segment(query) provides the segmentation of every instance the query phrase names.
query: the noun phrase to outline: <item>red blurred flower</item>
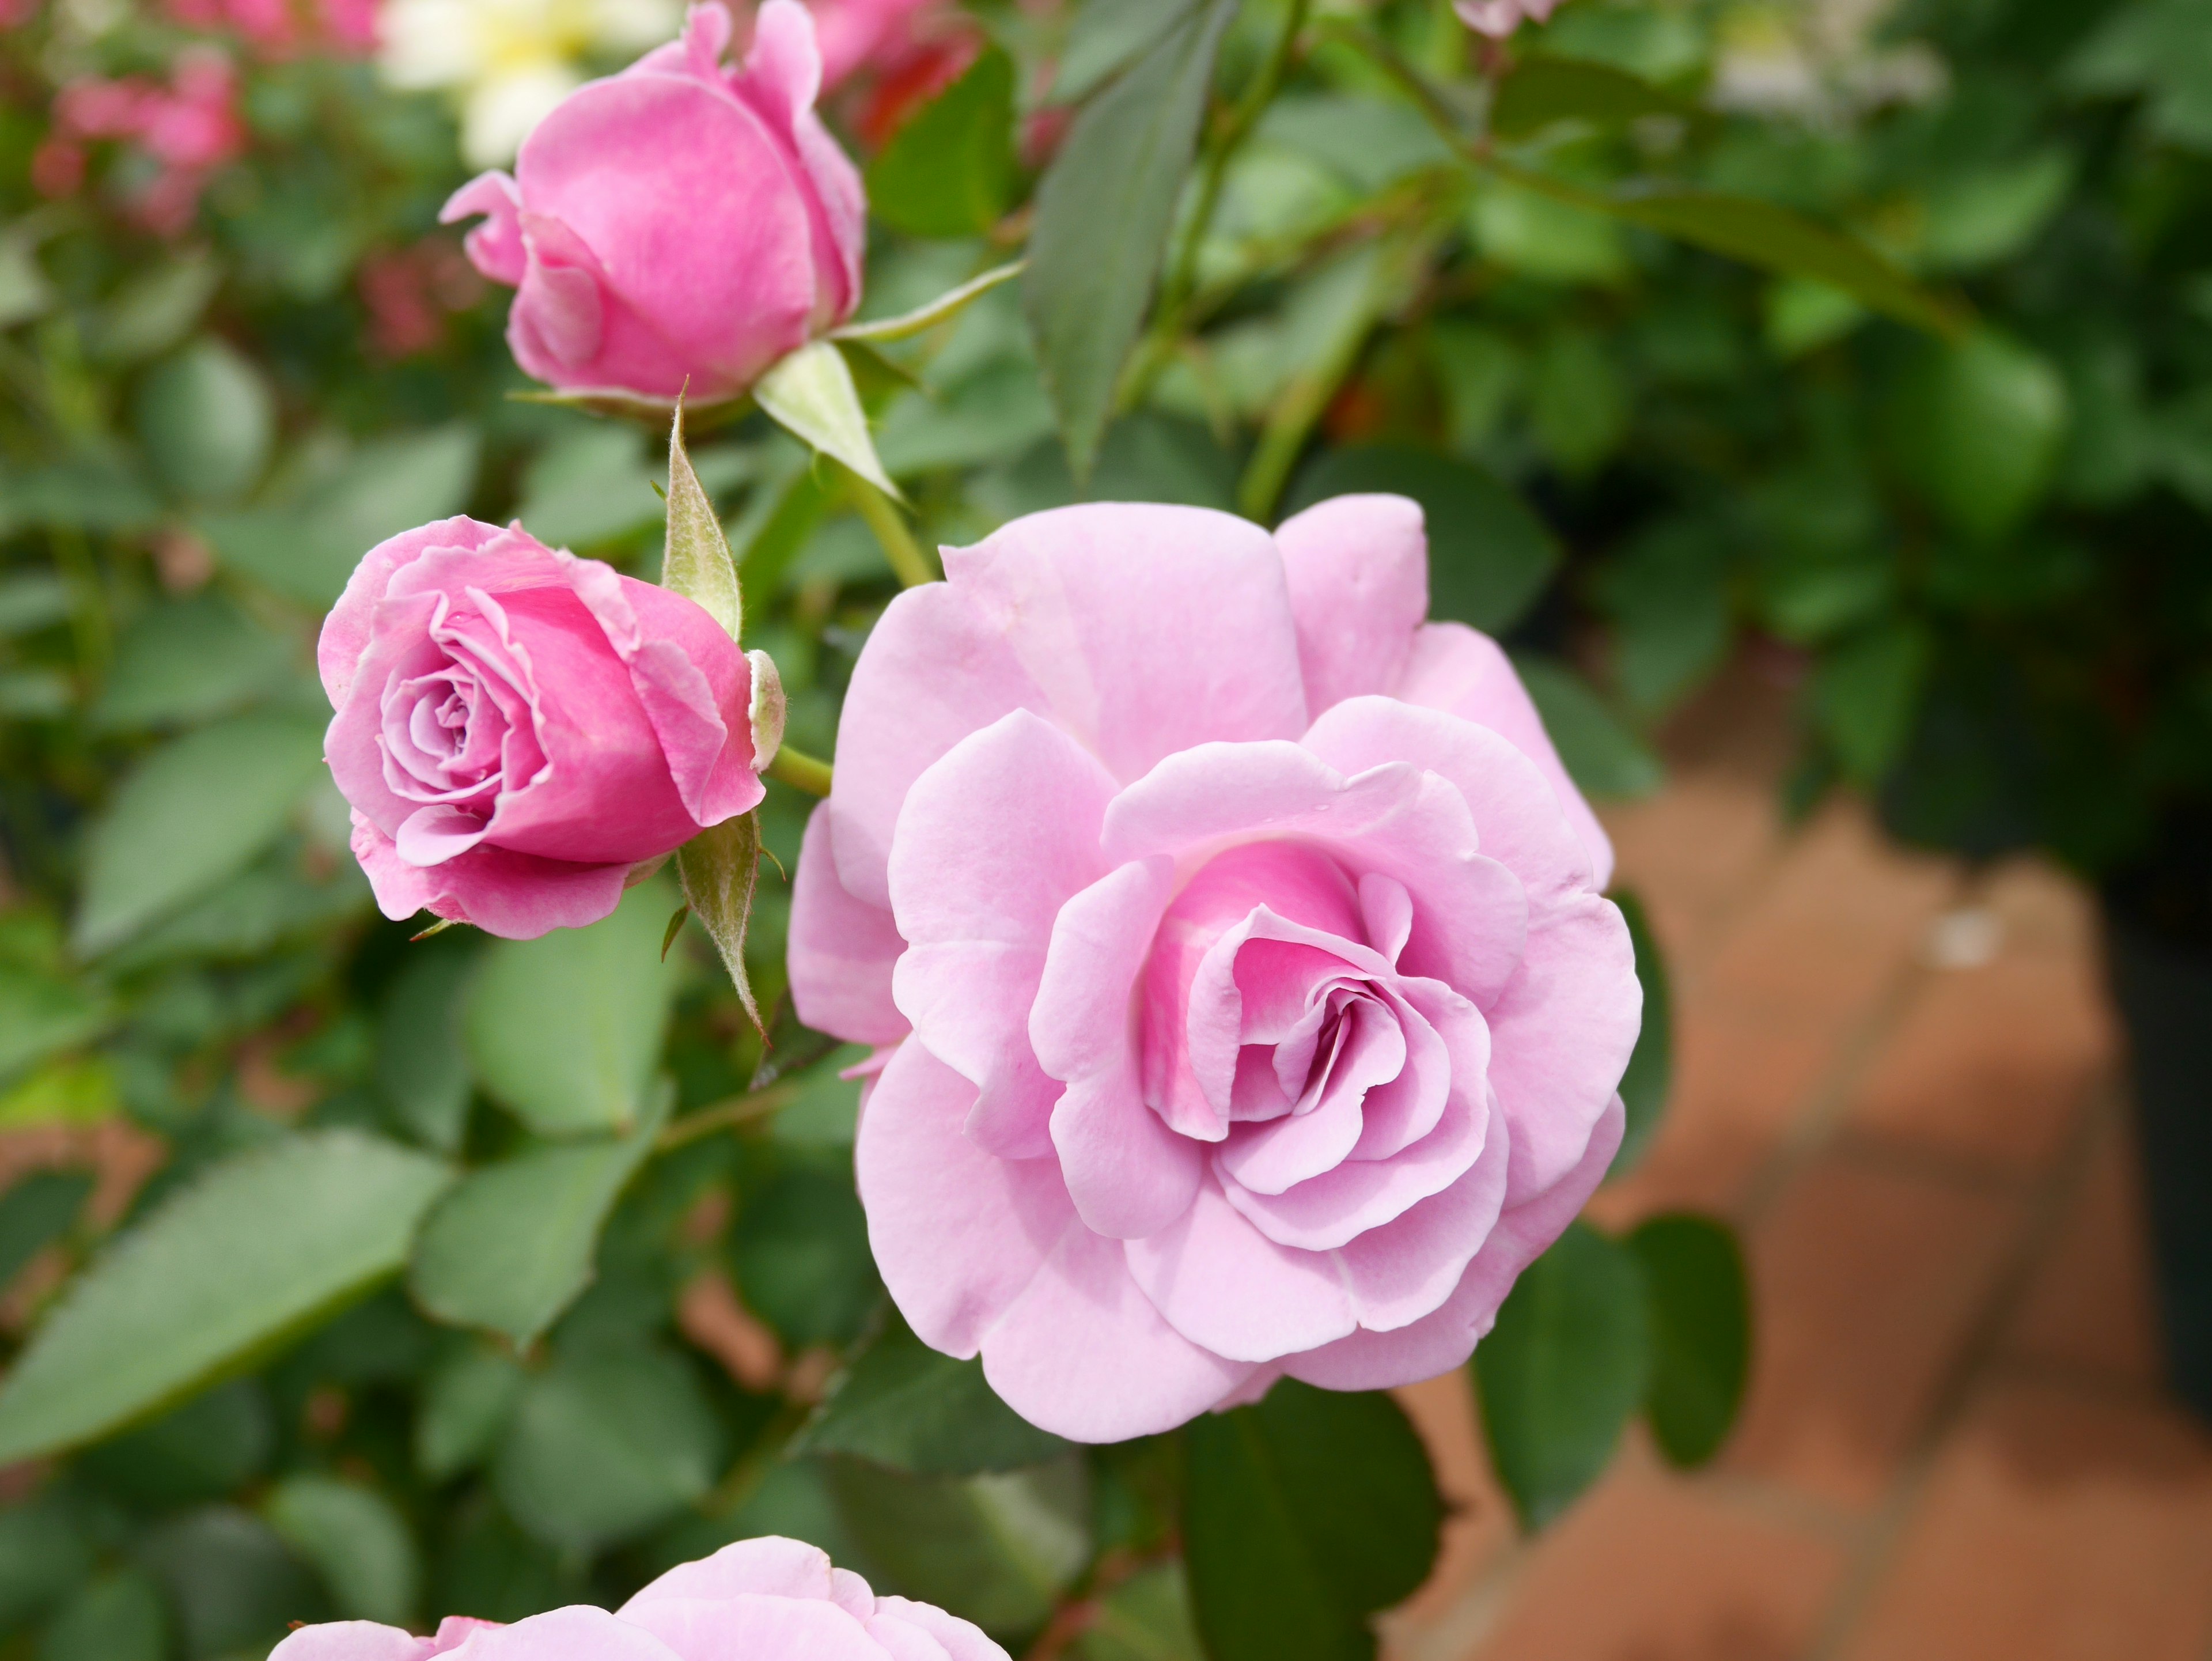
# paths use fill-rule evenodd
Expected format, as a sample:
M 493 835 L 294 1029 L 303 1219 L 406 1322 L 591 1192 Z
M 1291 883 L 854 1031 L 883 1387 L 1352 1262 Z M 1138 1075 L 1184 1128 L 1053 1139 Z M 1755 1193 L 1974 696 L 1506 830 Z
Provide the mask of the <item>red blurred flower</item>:
M 356 277 L 356 290 L 368 315 L 369 344 L 377 356 L 396 361 L 432 350 L 443 339 L 447 315 L 468 309 L 482 296 L 486 285 L 456 245 L 445 238 L 432 236 L 404 249 L 380 251 L 363 259 Z
M 189 227 L 204 187 L 215 171 L 245 151 L 247 134 L 237 110 L 237 76 L 227 55 L 213 48 L 195 46 L 177 55 L 167 87 L 143 77 L 83 77 L 63 88 L 54 100 L 52 128 L 32 160 L 33 186 L 49 198 L 70 194 L 81 186 L 92 141 L 124 142 L 156 164 L 153 179 L 133 191 L 128 204 L 132 216 L 159 235 L 175 237 Z

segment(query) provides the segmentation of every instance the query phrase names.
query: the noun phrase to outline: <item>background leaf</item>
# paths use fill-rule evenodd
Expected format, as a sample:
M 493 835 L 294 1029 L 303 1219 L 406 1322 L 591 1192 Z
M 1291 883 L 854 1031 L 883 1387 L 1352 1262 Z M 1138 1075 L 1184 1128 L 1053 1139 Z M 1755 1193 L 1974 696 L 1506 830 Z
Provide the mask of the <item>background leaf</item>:
M 995 46 L 983 51 L 960 76 L 896 131 L 866 168 L 866 185 L 871 213 L 897 231 L 924 237 L 957 237 L 981 234 L 995 223 L 1009 208 L 1017 172 L 1013 138 L 1015 71 L 1011 58 Z
M 1672 999 L 1665 960 L 1653 936 L 1643 904 L 1634 893 L 1616 889 L 1611 895 L 1627 923 L 1633 948 L 1636 975 L 1644 994 L 1642 1023 L 1635 1046 L 1619 1086 L 1626 1118 L 1623 1139 L 1609 1171 L 1610 1177 L 1623 1175 L 1638 1165 L 1662 1123 L 1671 1088 L 1673 1050 Z
M 1950 525 L 1964 535 L 1984 540 L 1998 539 L 2022 520 L 2049 486 L 2066 433 L 2069 404 L 2063 378 L 2045 358 L 2006 337 L 1981 329 L 1954 343 L 1930 344 L 1917 354 L 1898 389 L 1888 429 L 1897 464 Z
M 1656 1439 L 1668 1461 L 1685 1469 L 1704 1463 L 1715 1456 L 1735 1423 L 1747 1384 L 1750 1365 L 1751 1320 L 1747 1281 L 1740 1248 L 1729 1229 L 1709 1219 L 1686 1214 L 1648 1219 L 1630 1235 L 1627 1244 L 1642 1265 L 1650 1309 L 1651 1364 L 1644 1405 Z
M 1649 82 L 1608 64 L 1571 58 L 1533 54 L 1522 58 L 1499 82 L 1490 114 L 1490 129 L 1497 137 L 1510 141 L 1529 137 L 1559 122 L 1574 121 L 1604 129 L 1619 128 L 1645 116 L 1668 116 L 1685 120 L 1700 118 L 1698 106 Z
M 1042 1463 L 1069 1451 L 1064 1439 L 1026 1423 L 996 1396 L 983 1376 L 980 1360 L 960 1360 L 932 1349 L 915 1336 L 893 1311 L 880 1330 L 850 1362 L 841 1379 L 792 1445 L 793 1452 L 849 1454 L 918 1475 L 971 1475 Z
M 335 1609 L 343 1618 L 404 1626 L 416 1619 L 421 1573 L 416 1550 L 404 1519 L 388 1499 L 367 1485 L 308 1473 L 289 1475 L 272 1488 L 262 1502 L 263 1517 L 298 1555 L 317 1570 L 331 1593 Z
M 1620 721 L 1600 697 L 1579 675 L 1562 663 L 1530 654 L 1516 654 L 1513 661 L 1569 774 L 1578 788 L 1595 798 L 1631 799 L 1651 794 L 1663 782 L 1663 770 L 1656 756 Z
M 179 355 L 149 372 L 138 388 L 133 408 L 137 433 L 155 474 L 173 498 L 193 502 L 222 503 L 237 500 L 252 487 L 266 467 L 275 436 L 275 401 L 257 368 L 232 347 L 214 337 L 204 337 Z

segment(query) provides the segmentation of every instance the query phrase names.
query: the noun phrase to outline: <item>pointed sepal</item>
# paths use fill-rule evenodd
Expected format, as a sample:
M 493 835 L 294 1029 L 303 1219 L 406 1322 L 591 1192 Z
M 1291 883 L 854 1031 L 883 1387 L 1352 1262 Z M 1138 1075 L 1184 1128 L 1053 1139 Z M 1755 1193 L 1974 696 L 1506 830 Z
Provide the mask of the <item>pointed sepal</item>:
M 750 672 L 750 719 L 753 749 L 753 768 L 757 774 L 764 773 L 773 762 L 781 746 L 787 721 L 787 700 L 776 665 L 766 652 L 757 649 L 745 654 Z
M 714 942 L 746 1012 L 757 1028 L 764 1031 L 758 1006 L 750 985 L 744 955 L 746 933 L 756 891 L 761 846 L 757 813 L 750 812 L 728 819 L 701 833 L 678 850 L 676 861 L 684 900 Z
M 669 447 L 669 479 L 666 493 L 666 538 L 660 585 L 696 602 L 707 611 L 734 641 L 740 637 L 743 620 L 742 592 L 735 563 L 715 512 L 690 461 L 684 438 L 684 412 L 680 399 L 674 411 Z
M 875 452 L 851 370 L 837 345 L 825 339 L 815 341 L 779 362 L 760 377 L 752 389 L 755 401 L 769 416 L 822 453 L 829 455 L 891 497 L 899 496 Z

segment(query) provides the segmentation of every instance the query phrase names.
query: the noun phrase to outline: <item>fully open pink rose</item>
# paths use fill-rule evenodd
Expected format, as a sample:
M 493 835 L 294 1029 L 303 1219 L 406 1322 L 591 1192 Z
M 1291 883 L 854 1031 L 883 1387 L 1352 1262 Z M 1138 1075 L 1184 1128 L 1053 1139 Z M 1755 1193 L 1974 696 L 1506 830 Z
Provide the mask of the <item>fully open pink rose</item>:
M 707 827 L 751 809 L 763 794 L 751 765 L 750 666 L 727 634 L 693 600 L 540 544 L 523 531 L 457 517 L 407 531 L 365 556 L 321 630 L 318 666 L 336 714 L 325 736 L 325 760 L 353 810 L 353 847 L 387 916 L 404 918 L 422 909 L 514 939 L 593 922 L 615 910 L 632 867 L 665 855 Z
M 822 70 L 811 21 L 799 0 L 767 0 L 742 72 L 722 67 L 732 21 L 720 3 L 694 5 L 682 40 L 653 51 L 623 72 L 580 87 L 541 122 L 522 144 L 514 175 L 489 171 L 460 189 L 444 207 L 444 220 L 488 216 L 466 238 L 469 257 L 487 277 L 517 288 L 507 334 L 523 369 L 561 389 L 617 391 L 656 399 L 715 399 L 741 392 L 765 369 L 849 314 L 860 298 L 866 207 L 860 177 L 813 112 Z
M 796 879 L 789 960 L 796 1008 L 811 1026 L 891 1051 L 863 1108 L 856 1159 L 874 1253 L 894 1299 L 925 1342 L 982 1363 L 998 1393 L 1030 1420 L 1073 1438 L 1103 1441 L 1162 1430 L 1291 1375 L 1328 1388 L 1381 1388 L 1432 1376 L 1464 1360 L 1515 1278 L 1581 1208 L 1617 1148 L 1623 1119 L 1615 1089 L 1638 1032 L 1641 1000 L 1623 918 L 1603 897 L 1611 852 L 1500 648 L 1464 625 L 1426 624 L 1426 552 L 1419 507 L 1380 495 L 1334 499 L 1268 532 L 1222 514 L 1165 506 L 1090 505 L 1029 516 L 945 558 L 949 581 L 900 596 L 872 631 L 854 673 L 836 749 L 834 792 L 811 819 Z
M 432 1639 L 363 1621 L 304 1627 L 276 1646 L 269 1661 L 425 1661 L 440 1655 L 462 1661 L 1006 1661 L 1006 1652 L 978 1628 L 934 1607 L 896 1597 L 876 1597 L 860 1576 L 833 1567 L 824 1553 L 797 1541 L 772 1536 L 732 1544 L 704 1560 L 679 1566 L 647 1585 L 614 1614 L 590 1605 L 568 1606 L 507 1625 L 449 1617 Z

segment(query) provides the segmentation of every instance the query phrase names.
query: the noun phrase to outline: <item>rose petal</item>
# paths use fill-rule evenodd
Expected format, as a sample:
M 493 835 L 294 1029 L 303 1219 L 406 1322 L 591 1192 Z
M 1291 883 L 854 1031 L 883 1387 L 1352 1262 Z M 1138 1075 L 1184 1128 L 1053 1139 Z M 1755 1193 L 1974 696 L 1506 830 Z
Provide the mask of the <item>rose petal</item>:
M 345 704 L 360 659 L 370 642 L 375 608 L 395 573 L 410 564 L 428 550 L 444 547 L 476 549 L 507 534 L 501 528 L 461 515 L 424 525 L 384 540 L 368 551 L 356 566 L 342 594 L 325 619 L 317 646 L 318 669 L 325 692 L 335 710 Z
M 1229 1203 L 1218 1180 L 1206 1181 L 1185 1214 L 1156 1235 L 1125 1243 L 1128 1269 L 1146 1295 L 1178 1333 L 1218 1354 L 1254 1363 L 1319 1346 L 1352 1331 L 1357 1324 L 1351 1300 L 1328 1255 L 1290 1249 L 1266 1238 Z
M 830 1597 L 832 1566 L 827 1554 L 809 1543 L 775 1536 L 735 1542 L 703 1558 L 672 1567 L 636 1592 L 617 1612 L 626 1619 L 645 1604 L 670 1600 L 718 1600 L 745 1592 L 825 1601 Z
M 829 1601 L 744 1592 L 707 1599 L 670 1597 L 625 1607 L 622 1621 L 655 1637 L 681 1661 L 729 1661 L 737 1657 L 805 1658 L 807 1661 L 884 1661 L 884 1652 L 854 1615 Z M 574 1661 L 599 1661 L 599 1654 L 578 1652 Z M 532 1654 L 530 1661 L 555 1661 L 542 1649 Z
M 436 1652 L 431 1640 L 419 1638 L 401 1629 L 364 1621 L 352 1621 L 307 1626 L 295 1630 L 272 1650 L 268 1661 L 425 1661 Z
M 787 951 L 788 976 L 793 1007 L 804 1025 L 851 1043 L 874 1045 L 892 1043 L 911 1029 L 891 995 L 893 967 L 905 946 L 890 912 L 855 897 L 839 882 L 830 843 L 832 804 L 824 800 L 810 814 L 793 880 Z
M 1315 717 L 1347 697 L 1391 691 L 1397 683 L 1428 607 L 1428 561 L 1422 508 L 1408 498 L 1389 495 L 1354 495 L 1327 500 L 1285 521 L 1273 533 L 1284 563 L 1298 643 L 1308 709 Z
M 368 879 L 383 916 L 400 921 L 427 909 L 443 919 L 468 922 L 506 939 L 534 939 L 559 928 L 583 928 L 611 914 L 620 902 L 630 868 L 629 865 L 576 866 L 483 844 L 433 867 L 419 868 L 401 860 L 391 839 L 356 810 L 353 815 L 352 849 Z

